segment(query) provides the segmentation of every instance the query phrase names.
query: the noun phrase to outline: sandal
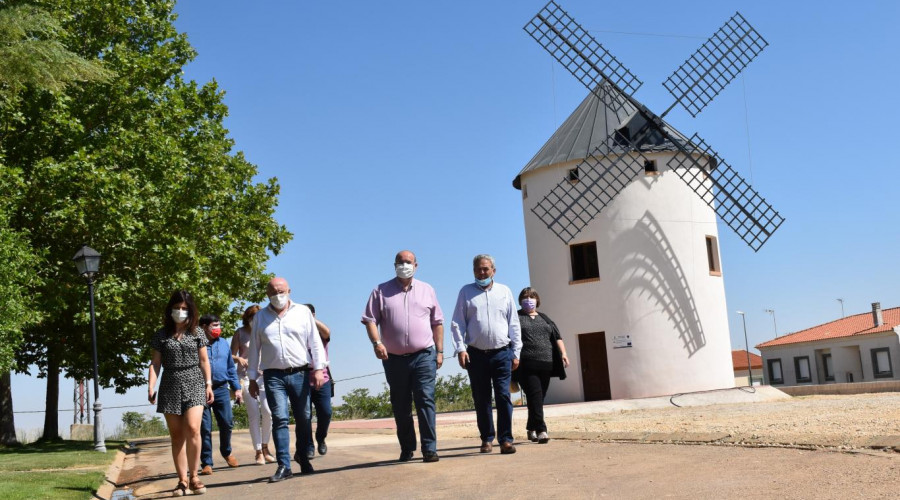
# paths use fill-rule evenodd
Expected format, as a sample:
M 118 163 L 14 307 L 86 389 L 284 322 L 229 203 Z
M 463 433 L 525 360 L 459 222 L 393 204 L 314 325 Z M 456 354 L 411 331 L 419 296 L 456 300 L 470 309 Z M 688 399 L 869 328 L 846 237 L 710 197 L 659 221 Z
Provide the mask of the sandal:
M 199 478 L 195 476 L 191 476 L 189 488 L 194 495 L 200 495 L 205 493 L 206 489 L 205 485 L 201 482 Z
M 179 481 L 176 487 L 173 491 L 172 496 L 176 497 L 185 496 L 187 493 L 188 485 L 183 481 Z

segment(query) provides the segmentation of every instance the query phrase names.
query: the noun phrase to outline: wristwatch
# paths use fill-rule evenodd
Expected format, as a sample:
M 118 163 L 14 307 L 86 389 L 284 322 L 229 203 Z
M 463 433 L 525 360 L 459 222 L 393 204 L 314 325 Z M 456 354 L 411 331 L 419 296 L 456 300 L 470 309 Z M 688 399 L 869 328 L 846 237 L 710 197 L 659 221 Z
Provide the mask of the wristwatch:
M 378 345 L 382 345 L 383 343 L 380 339 L 372 342 L 373 347 L 377 347 Z

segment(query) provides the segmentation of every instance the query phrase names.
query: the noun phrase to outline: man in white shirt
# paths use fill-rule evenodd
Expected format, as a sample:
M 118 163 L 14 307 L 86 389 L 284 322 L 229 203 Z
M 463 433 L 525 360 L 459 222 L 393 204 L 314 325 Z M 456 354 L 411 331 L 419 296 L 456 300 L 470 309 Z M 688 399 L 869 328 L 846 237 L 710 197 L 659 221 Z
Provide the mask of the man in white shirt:
M 290 300 L 290 286 L 284 278 L 276 277 L 268 283 L 266 291 L 270 304 L 258 311 L 252 322 L 248 358 L 249 393 L 258 398 L 259 388 L 256 382 L 258 374 L 262 370 L 267 402 L 271 410 L 273 425 L 272 429 L 278 467 L 270 482 L 275 482 L 292 477 L 290 458 L 290 433 L 288 429 L 289 416 L 292 411 L 295 416 L 304 416 L 310 385 L 320 389 L 324 382 L 323 372 L 326 365 L 325 349 L 312 314 L 308 308 Z M 314 471 L 305 453 L 299 453 L 295 456 L 300 464 L 302 473 L 306 474 Z M 300 450 L 305 450 L 306 443 L 300 443 Z M 295 422 L 299 426 L 305 422 Z

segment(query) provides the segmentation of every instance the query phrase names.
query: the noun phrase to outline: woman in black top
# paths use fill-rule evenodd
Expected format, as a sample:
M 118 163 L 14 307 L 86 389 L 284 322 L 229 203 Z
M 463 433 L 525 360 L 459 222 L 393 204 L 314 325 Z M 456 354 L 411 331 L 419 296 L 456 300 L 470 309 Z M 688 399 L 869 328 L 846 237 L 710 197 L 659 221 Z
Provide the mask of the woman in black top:
M 158 399 L 157 412 L 164 414 L 170 435 L 173 459 L 179 480 L 172 496 L 184 496 L 189 488 L 193 494 L 205 494 L 206 488 L 197 476 L 200 460 L 201 444 L 200 429 L 204 404 L 211 404 L 214 398 L 211 385 L 211 373 L 206 346 L 207 340 L 202 328 L 198 328 L 198 313 L 192 295 L 184 290 L 173 294 L 165 308 L 164 327 L 156 332 L 151 339 L 152 359 L 149 371 L 149 390 L 148 399 L 152 405 Z M 160 368 L 163 369 L 158 391 L 154 392 Z
M 555 323 L 546 315 L 537 311 L 540 304 L 540 297 L 532 287 L 526 287 L 519 293 L 519 300 L 522 307 L 518 312 L 521 328 L 522 344 L 519 369 L 512 373 L 517 374 L 518 381 L 527 399 L 528 417 L 526 427 L 530 441 L 543 444 L 549 441 L 546 425 L 543 414 L 543 402 L 548 389 L 550 376 L 565 378 L 564 369 L 569 363 L 565 347 Z

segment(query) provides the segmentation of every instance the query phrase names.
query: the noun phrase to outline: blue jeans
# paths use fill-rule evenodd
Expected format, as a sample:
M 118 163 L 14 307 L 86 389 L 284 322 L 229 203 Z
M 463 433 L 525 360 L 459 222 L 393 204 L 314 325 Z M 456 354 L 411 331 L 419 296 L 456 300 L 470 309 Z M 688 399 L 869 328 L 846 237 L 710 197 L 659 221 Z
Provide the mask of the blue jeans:
M 233 424 L 233 417 L 230 393 L 228 383 L 214 389 L 214 401 L 210 407 L 204 408 L 201 426 L 201 466 L 213 466 L 212 443 L 212 415 L 214 412 L 219 432 L 219 449 L 224 459 L 232 454 L 231 439 Z
M 434 397 L 437 363 L 436 350 L 433 346 L 405 356 L 391 355 L 383 362 L 386 378 L 390 388 L 391 403 L 397 430 L 397 435 L 402 451 L 415 451 L 417 447 L 416 437 L 411 410 L 411 406 L 414 400 L 416 409 L 423 453 L 436 453 L 436 409 Z
M 512 420 L 513 407 L 510 396 L 509 389 L 511 373 L 512 350 L 508 347 L 490 353 L 470 347 L 466 350 L 469 356 L 469 364 L 467 368 L 475 407 L 478 428 L 483 442 L 493 442 L 496 435 L 499 443 L 513 443 Z M 497 412 L 497 425 L 496 430 L 499 434 L 495 434 L 495 430 L 492 412 L 491 395 L 492 383 Z
M 309 398 L 310 404 L 308 404 L 305 411 L 307 416 L 308 424 L 305 429 L 308 445 L 306 449 L 309 454 L 315 451 L 315 447 L 312 439 L 311 412 L 310 405 L 315 407 L 317 425 L 315 435 L 315 442 L 320 444 L 325 441 L 332 416 L 331 389 L 331 381 L 329 380 L 319 390 L 311 386 Z M 299 443 L 302 438 L 298 433 L 298 444 L 297 449 L 301 449 Z
M 309 391 L 309 372 L 301 371 L 290 373 L 277 369 L 266 369 L 263 375 L 266 392 L 266 398 L 272 414 L 272 431 L 278 465 L 291 470 L 289 419 L 289 410 L 293 413 L 297 428 L 304 428 L 308 424 L 305 409 Z M 298 445 L 298 450 L 306 450 L 307 442 L 298 434 L 301 441 Z M 305 461 L 305 455 L 300 454 Z

